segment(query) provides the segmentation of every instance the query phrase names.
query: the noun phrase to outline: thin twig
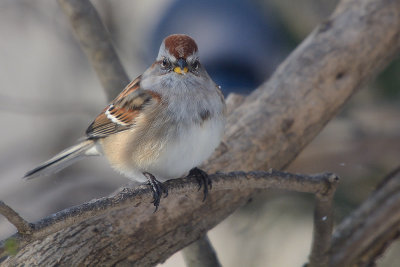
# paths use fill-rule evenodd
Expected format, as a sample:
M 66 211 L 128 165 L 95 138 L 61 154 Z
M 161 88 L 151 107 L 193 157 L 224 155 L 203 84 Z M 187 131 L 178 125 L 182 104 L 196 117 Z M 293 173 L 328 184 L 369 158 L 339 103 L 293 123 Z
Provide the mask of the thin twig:
M 332 176 L 329 184 L 330 186 L 327 191 L 316 194 L 316 200 L 314 212 L 314 222 L 313 235 L 312 248 L 311 250 L 309 267 L 323 267 L 328 266 L 329 262 L 329 251 L 331 244 L 331 239 L 333 227 L 333 199 L 338 183 L 338 178 L 333 176 Z
M 317 194 L 325 194 L 338 180 L 336 175 L 329 173 L 310 175 L 295 174 L 279 171 L 271 170 L 267 172 L 258 171 L 256 172 L 241 172 L 219 173 L 210 175 L 213 185 L 212 191 L 231 190 L 260 189 L 279 189 Z M 123 188 L 115 194 L 111 196 L 98 199 L 76 206 L 69 208 L 54 214 L 36 223 L 32 224 L 32 233 L 29 238 L 28 242 L 35 240 L 41 239 L 55 232 L 99 215 L 128 206 L 148 205 L 152 199 L 152 193 L 150 188 L 146 185 L 142 185 L 134 188 Z M 185 194 L 200 194 L 203 192 L 198 191 L 198 183 L 196 179 L 181 178 L 167 181 L 165 184 L 168 188 L 169 193 L 168 197 L 169 201 Z
M 29 235 L 31 234 L 33 229 L 32 228 L 30 224 L 26 221 L 15 211 L 10 207 L 7 205 L 2 201 L 0 201 L 0 214 L 2 215 L 11 223 L 16 227 L 19 234 L 24 235 Z
M 108 100 L 112 100 L 129 82 L 129 78 L 124 69 L 113 46 L 110 38 L 97 12 L 89 0 L 58 0 L 58 1 L 64 12 L 68 17 L 74 30 L 76 37 L 78 38 L 82 48 L 88 57 L 101 82 L 106 92 Z
M 195 242 L 188 246 L 182 250 L 184 260 L 187 267 L 220 267 L 221 265 L 218 259 L 214 249 L 212 246 L 210 241 L 206 235 Z

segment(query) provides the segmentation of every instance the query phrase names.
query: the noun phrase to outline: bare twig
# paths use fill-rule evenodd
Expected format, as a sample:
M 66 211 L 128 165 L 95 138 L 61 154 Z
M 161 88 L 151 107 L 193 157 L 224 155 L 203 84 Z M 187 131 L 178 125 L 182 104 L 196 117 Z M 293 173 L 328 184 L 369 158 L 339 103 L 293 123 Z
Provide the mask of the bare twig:
M 59 3 L 63 10 L 70 20 L 76 36 L 78 38 L 82 48 L 88 57 L 102 84 L 107 94 L 108 100 L 112 100 L 129 82 L 129 78 L 124 69 L 113 46 L 106 29 L 102 23 L 96 10 L 88 0 L 58 0 Z
M 331 254 L 331 266 L 372 266 L 377 257 L 383 253 L 388 245 L 399 236 L 400 228 L 400 171 L 393 175 L 391 175 L 389 179 L 374 192 L 371 195 L 362 205 L 342 222 L 337 228 L 333 236 Z
M 207 236 L 203 236 L 198 240 L 182 250 L 183 254 L 183 257 L 187 267 L 220 267 L 221 265 L 218 259 L 214 249 L 211 244 Z
M 26 221 L 15 211 L 10 207 L 7 205 L 2 201 L 0 201 L 0 214 L 7 218 L 8 221 L 14 225 L 17 229 L 18 233 L 22 234 L 23 235 L 30 235 L 33 229 L 32 228 L 30 224 Z
M 329 262 L 329 254 L 328 254 L 331 244 L 331 240 L 333 225 L 333 199 L 337 186 L 338 178 L 332 175 L 330 183 L 330 186 L 327 191 L 316 194 L 316 200 L 314 212 L 314 218 L 313 239 L 311 252 L 310 257 L 310 262 L 309 267 L 324 267 L 328 266 Z

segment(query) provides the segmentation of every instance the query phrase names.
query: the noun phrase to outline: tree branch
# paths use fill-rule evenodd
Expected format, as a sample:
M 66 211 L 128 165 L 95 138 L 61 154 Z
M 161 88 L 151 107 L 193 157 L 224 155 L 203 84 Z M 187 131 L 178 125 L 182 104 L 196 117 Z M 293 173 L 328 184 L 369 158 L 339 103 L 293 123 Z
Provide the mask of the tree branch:
M 152 193 L 149 187 L 145 185 L 134 188 L 124 188 L 114 195 L 70 208 L 54 214 L 32 225 L 32 230 L 29 236 L 16 235 L 11 238 L 18 240 L 21 249 L 19 253 L 20 257 L 9 259 L 2 264 L 10 264 L 15 265 L 22 261 L 26 264 L 32 263 L 36 260 L 29 253 L 41 249 L 54 246 L 46 242 L 40 242 L 43 238 L 57 240 L 63 234 L 71 235 L 71 231 L 79 231 L 80 235 L 84 236 L 95 231 L 97 235 L 89 239 L 80 239 L 81 246 L 89 247 L 96 246 L 98 239 L 98 235 L 104 235 L 125 244 L 124 252 L 136 256 L 134 261 L 138 266 L 155 264 L 154 257 L 148 257 L 153 251 L 157 251 L 157 244 L 164 244 L 164 260 L 170 255 L 171 251 L 182 247 L 197 239 L 186 239 L 185 244 L 176 236 L 172 241 L 168 228 L 174 228 L 173 224 L 168 223 L 169 220 L 182 220 L 190 224 L 183 227 L 193 227 L 193 223 L 201 228 L 203 236 L 210 227 L 210 222 L 215 225 L 212 203 L 219 200 L 212 197 L 218 192 L 223 192 L 230 199 L 234 199 L 230 192 L 252 189 L 264 189 L 273 188 L 324 195 L 330 194 L 331 190 L 335 188 L 338 178 L 330 173 L 318 174 L 309 176 L 269 170 L 269 172 L 233 172 L 225 174 L 221 173 L 209 175 L 213 182 L 213 189 L 206 202 L 202 203 L 202 192 L 198 190 L 197 180 L 185 178 L 170 180 L 165 183 L 169 191 L 169 197 L 162 202 L 160 210 L 155 215 L 151 204 Z M 100 260 L 101 264 L 110 265 L 115 264 L 115 258 L 108 258 L 109 253 L 114 250 L 112 246 L 102 249 L 101 253 L 94 255 L 91 250 L 86 250 L 87 254 L 79 256 L 75 255 L 73 259 L 86 264 L 95 264 L 94 260 Z M 143 237 L 138 239 L 131 239 L 132 235 L 140 235 L 142 228 L 137 226 L 150 223 L 165 228 L 165 231 L 146 231 L 147 238 L 153 235 L 157 243 L 143 243 Z M 116 224 L 107 221 L 116 219 L 111 214 L 124 214 L 124 218 L 119 218 L 120 223 Z M 74 263 L 70 257 L 66 259 L 58 259 L 59 263 L 68 265 Z M 40 265 L 49 265 L 53 258 L 47 256 Z M 171 203 L 179 203 L 179 210 L 170 205 L 165 205 L 166 202 Z M 51 254 L 60 253 L 58 246 L 51 249 Z M 188 206 L 194 211 L 191 215 L 186 214 Z M 109 225 L 113 225 L 112 232 L 106 229 Z M 27 244 L 34 246 L 36 250 L 31 250 Z M 128 228 L 127 224 L 137 225 Z M 190 223 L 187 218 L 191 216 Z M 157 226 L 152 225 L 150 229 Z
M 337 228 L 333 236 L 331 253 L 332 255 L 331 262 L 331 266 L 373 266 L 374 261 L 383 253 L 389 244 L 398 238 L 400 230 L 400 191 L 400 169 L 388 177 L 383 185 L 382 185 L 355 211 L 342 222 Z
M 329 252 L 331 244 L 331 240 L 333 227 L 333 200 L 334 194 L 336 190 L 337 183 L 332 182 L 330 187 L 328 191 L 324 194 L 316 194 L 316 200 L 314 212 L 314 222 L 313 235 L 312 248 L 311 250 L 309 267 L 321 267 L 329 265 Z M 331 177 L 331 179 L 337 179 L 337 177 Z
M 278 68 L 268 81 L 263 84 L 256 90 L 237 108 L 229 115 L 223 143 L 204 166 L 209 172 L 227 171 L 233 168 L 246 171 L 272 168 L 281 169 L 288 165 L 297 155 L 321 130 L 355 92 L 372 79 L 390 62 L 396 57 L 400 50 L 400 0 L 385 0 L 381 1 L 367 0 L 346 0 L 340 2 L 331 17 L 315 29 L 291 54 Z
M 240 190 L 249 189 L 267 189 L 271 188 L 325 195 L 331 192 L 338 180 L 336 175 L 329 173 L 310 175 L 294 174 L 271 170 L 268 172 L 233 172 L 225 174 L 221 173 L 209 175 L 213 185 L 212 191 Z M 29 241 L 41 239 L 55 232 L 86 220 L 93 217 L 108 213 L 112 210 L 118 210 L 127 206 L 131 207 L 141 205 L 151 207 L 152 195 L 151 189 L 146 185 L 142 185 L 134 188 L 129 188 L 125 187 L 118 191 L 115 195 L 98 199 L 84 204 L 69 208 L 54 214 L 34 224 L 29 227 L 30 231 Z M 172 201 L 173 198 L 185 195 L 202 195 L 198 188 L 198 183 L 196 179 L 181 178 L 168 181 L 164 183 L 167 186 L 169 193 L 167 201 Z M 10 221 L 17 227 L 23 219 L 14 211 L 7 206 L 7 209 L 0 209 L 0 213 L 8 218 L 10 213 L 14 213 Z
M 187 267 L 222 267 L 213 248 L 206 234 L 195 242 L 186 247 L 182 250 L 183 256 L 185 262 Z
M 109 101 L 113 99 L 129 82 L 130 80 L 123 67 L 114 48 L 113 48 L 111 40 L 97 12 L 89 0 L 57 0 L 70 21 L 76 36 L 84 51 L 97 74 L 106 93 Z
M 10 207 L 0 200 L 0 214 L 7 218 L 7 220 L 11 223 L 16 227 L 18 232 L 22 235 L 30 235 L 33 229 L 32 228 L 30 224 L 26 221 L 15 211 Z

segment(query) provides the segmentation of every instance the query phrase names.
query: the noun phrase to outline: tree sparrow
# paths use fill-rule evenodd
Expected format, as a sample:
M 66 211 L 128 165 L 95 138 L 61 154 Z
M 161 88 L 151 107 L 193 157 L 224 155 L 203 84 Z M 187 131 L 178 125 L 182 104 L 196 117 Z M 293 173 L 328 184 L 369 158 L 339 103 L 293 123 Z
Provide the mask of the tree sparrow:
M 177 34 L 166 37 L 162 43 L 156 61 L 140 76 L 131 82 L 97 117 L 90 125 L 86 131 L 86 136 L 84 141 L 63 151 L 34 169 L 26 173 L 24 178 L 30 179 L 38 176 L 52 174 L 87 156 L 93 156 L 104 155 L 115 170 L 136 181 L 150 183 L 153 193 L 153 202 L 157 209 L 163 192 L 167 195 L 167 190 L 160 181 L 181 177 L 187 174 L 195 176 L 204 187 L 204 198 L 206 197 L 208 188 L 211 184 L 206 173 L 196 167 L 209 157 L 219 144 L 223 134 L 226 109 L 223 95 L 218 87 L 209 76 L 199 61 L 198 54 L 198 48 L 194 40 L 186 35 Z

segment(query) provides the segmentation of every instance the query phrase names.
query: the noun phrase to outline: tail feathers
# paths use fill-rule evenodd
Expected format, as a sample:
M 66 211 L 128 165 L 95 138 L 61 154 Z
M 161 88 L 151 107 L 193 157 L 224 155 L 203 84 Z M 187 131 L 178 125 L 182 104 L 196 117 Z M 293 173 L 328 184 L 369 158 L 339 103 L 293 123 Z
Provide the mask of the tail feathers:
M 26 179 L 30 179 L 55 173 L 63 169 L 81 159 L 86 156 L 100 155 L 96 148 L 95 142 L 91 140 L 86 140 L 76 145 L 66 149 L 40 165 L 37 167 L 27 172 L 23 178 Z

